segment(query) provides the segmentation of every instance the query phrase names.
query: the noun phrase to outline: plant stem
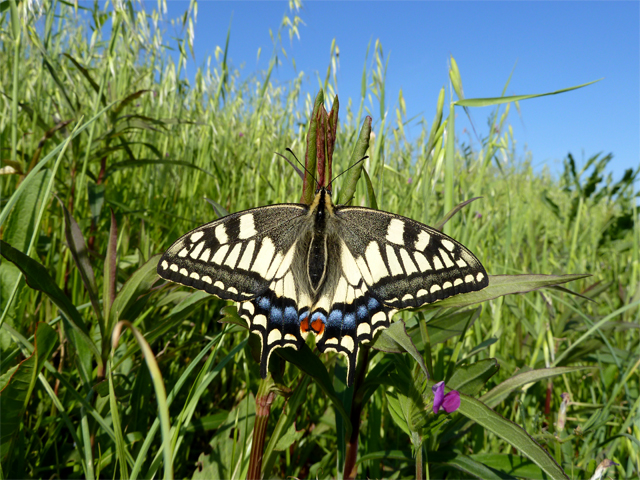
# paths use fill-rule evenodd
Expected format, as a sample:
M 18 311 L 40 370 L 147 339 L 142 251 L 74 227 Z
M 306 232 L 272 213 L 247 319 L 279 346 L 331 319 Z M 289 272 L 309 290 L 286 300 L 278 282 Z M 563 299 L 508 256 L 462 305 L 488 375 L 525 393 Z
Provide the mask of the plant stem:
M 363 407 L 362 398 L 357 395 L 360 386 L 363 382 L 367 370 L 368 364 L 369 348 L 362 348 L 362 353 L 358 362 L 358 369 L 356 373 L 354 392 L 354 398 L 350 414 L 350 419 L 352 427 L 351 435 L 347 443 L 344 472 L 344 479 L 352 479 L 356 478 L 357 472 L 356 459 L 357 461 L 358 442 L 360 426 L 360 419 Z
M 261 476 L 262 462 L 268 421 L 269 419 L 271 406 L 275 397 L 275 392 L 271 391 L 271 387 L 274 382 L 269 378 L 261 381 L 256 400 L 256 418 L 253 431 L 253 439 L 248 471 L 247 476 L 247 480 L 260 480 Z

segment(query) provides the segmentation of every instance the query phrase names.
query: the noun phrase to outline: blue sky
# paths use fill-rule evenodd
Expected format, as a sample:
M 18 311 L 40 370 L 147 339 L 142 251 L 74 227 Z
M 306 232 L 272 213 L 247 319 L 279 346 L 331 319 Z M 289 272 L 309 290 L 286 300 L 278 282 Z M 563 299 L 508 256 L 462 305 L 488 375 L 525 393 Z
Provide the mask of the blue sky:
M 561 170 L 562 160 L 570 151 L 579 163 L 599 152 L 615 154 L 611 169 L 618 180 L 625 168 L 637 168 L 640 162 L 640 1 L 583 2 L 483 2 L 305 2 L 298 14 L 306 24 L 299 27 L 300 39 L 284 38 L 284 47 L 307 77 L 306 90 L 316 93 L 318 87 L 317 72 L 323 79 L 330 59 L 330 46 L 334 37 L 340 50 L 338 89 L 341 105 L 345 106 L 349 97 L 359 101 L 361 76 L 368 43 L 379 39 L 389 59 L 386 86 L 387 109 L 391 114 L 397 105 L 398 93 L 402 88 L 407 108 L 407 117 L 422 116 L 430 123 L 434 115 L 438 92 L 443 85 L 449 93 L 448 62 L 450 54 L 457 60 L 466 98 L 499 96 L 511 72 L 516 66 L 506 95 L 544 93 L 601 79 L 599 83 L 569 93 L 521 102 L 521 117 L 513 107 L 509 119 L 521 154 L 526 145 L 537 169 L 547 164 L 554 173 Z M 230 62 L 245 75 L 267 68 L 272 48 L 269 30 L 277 31 L 283 16 L 288 10 L 288 2 L 239 2 L 199 1 L 194 44 L 196 63 L 188 66 L 189 77 L 219 45 L 223 47 L 231 21 Z M 481 137 L 487 133 L 487 120 L 492 108 L 471 109 L 473 124 Z M 469 126 L 463 111 L 458 110 L 456 123 L 461 141 L 478 141 L 461 131 Z M 297 75 L 287 60 L 274 75 L 277 80 L 285 82 Z M 176 17 L 187 9 L 188 1 L 169 0 L 168 17 Z M 377 107 L 372 110 L 375 125 L 379 115 Z M 415 125 L 407 131 L 417 133 L 419 127 Z M 258 61 L 257 52 L 260 47 L 263 51 Z

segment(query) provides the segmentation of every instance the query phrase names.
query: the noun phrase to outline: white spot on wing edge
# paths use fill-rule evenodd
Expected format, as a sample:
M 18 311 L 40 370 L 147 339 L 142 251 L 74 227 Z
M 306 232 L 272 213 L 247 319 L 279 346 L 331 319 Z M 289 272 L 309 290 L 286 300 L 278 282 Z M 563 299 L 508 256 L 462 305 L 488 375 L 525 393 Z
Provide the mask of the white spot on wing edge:
M 372 316 L 371 320 L 374 325 L 377 323 L 381 322 L 385 322 L 387 319 L 387 317 L 385 313 L 383 312 L 378 312 Z
M 186 248 L 184 248 L 178 253 L 178 257 L 184 258 L 185 257 L 186 257 L 188 253 L 188 249 Z
M 270 332 L 268 336 L 267 343 L 269 345 L 278 341 L 282 339 L 282 335 L 280 331 L 276 329 L 275 329 Z
M 267 319 L 265 315 L 261 314 L 254 316 L 252 322 L 250 322 L 254 325 L 256 325 L 266 329 L 267 325 Z
M 441 241 L 442 245 L 448 250 L 452 252 L 455 247 L 454 243 L 451 241 L 447 239 L 442 239 Z
M 461 258 L 457 260 L 456 259 L 456 264 L 461 268 L 466 267 L 467 265 L 467 263 Z
M 189 276 L 190 278 L 194 278 L 194 279 L 198 280 L 200 279 L 200 275 L 196 272 L 192 272 Z
M 476 280 L 479 282 L 481 282 L 485 277 L 483 273 L 481 272 L 479 272 L 476 277 Z
M 204 232 L 203 231 L 199 231 L 194 233 L 189 237 L 191 242 L 195 243 L 201 239 L 204 234 Z
M 438 285 L 434 285 L 436 284 L 432 285 L 430 289 L 430 293 L 434 293 L 443 289 Z
M 359 337 L 363 335 L 368 335 L 371 333 L 371 329 L 369 324 L 367 323 L 362 323 L 358 325 L 357 330 L 357 336 Z
M 346 334 L 341 340 L 340 344 L 346 349 L 350 352 L 353 353 L 355 345 L 355 344 L 352 337 L 347 335 Z
M 170 268 L 170 270 L 174 272 L 178 272 L 179 268 L 176 264 L 172 264 L 169 268 Z
M 337 338 L 333 337 L 328 339 L 325 341 L 325 344 L 339 344 L 339 342 Z
M 451 282 L 447 281 L 443 283 L 442 288 L 444 289 L 448 289 L 453 287 L 453 284 Z
M 238 238 L 243 239 L 247 239 L 256 235 L 257 231 L 255 227 L 254 218 L 254 214 L 248 214 L 241 215 L 239 225 L 239 233 Z
M 169 266 L 167 261 L 165 260 L 164 259 L 161 263 L 161 268 L 164 270 L 166 270 L 168 267 Z
M 250 302 L 241 302 L 243 303 L 239 303 L 240 307 L 248 312 L 249 312 L 250 315 L 253 315 L 255 311 L 255 309 L 254 305 Z
M 297 339 L 294 334 L 288 333 L 284 335 L 285 340 L 286 340 L 294 342 L 297 342 Z M 294 346 L 297 350 L 297 345 L 291 345 Z
M 416 241 L 414 246 L 416 250 L 423 251 L 428 245 L 430 241 L 430 236 L 426 231 L 422 230 L 419 234 Z
M 220 244 L 226 244 L 228 241 L 228 236 L 226 232 L 226 227 L 224 223 L 221 223 L 215 227 L 214 233 L 216 237 L 216 238 Z
M 208 276 L 204 276 L 200 279 L 204 282 L 210 284 L 212 284 L 212 279 Z
M 465 280 L 466 283 L 472 283 L 474 282 L 474 278 L 473 275 L 470 274 L 466 276 L 464 280 Z
M 463 279 L 459 278 L 458 278 L 453 282 L 454 286 L 456 286 L 464 283 Z
M 403 235 L 404 237 L 404 222 L 398 219 L 393 218 L 388 225 L 386 239 L 390 242 L 399 245 L 404 245 Z
M 188 271 L 184 268 L 180 268 L 179 273 L 184 276 L 188 276 L 189 275 Z
M 213 286 L 218 288 L 222 290 L 225 288 L 223 282 L 219 281 L 216 281 Z

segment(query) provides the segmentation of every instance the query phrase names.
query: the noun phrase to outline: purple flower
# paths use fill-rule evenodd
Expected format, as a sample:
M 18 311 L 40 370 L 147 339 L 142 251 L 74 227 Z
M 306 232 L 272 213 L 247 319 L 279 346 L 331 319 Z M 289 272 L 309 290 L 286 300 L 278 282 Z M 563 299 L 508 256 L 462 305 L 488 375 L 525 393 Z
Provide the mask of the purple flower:
M 243 137 L 244 135 L 243 131 L 242 133 L 241 131 L 238 135 L 240 136 L 238 137 Z
M 444 381 L 440 381 L 431 388 L 434 394 L 433 412 L 437 414 L 442 406 L 446 413 L 450 413 L 458 409 L 460 405 L 460 395 L 458 391 L 453 390 L 445 394 L 444 392 L 445 386 Z

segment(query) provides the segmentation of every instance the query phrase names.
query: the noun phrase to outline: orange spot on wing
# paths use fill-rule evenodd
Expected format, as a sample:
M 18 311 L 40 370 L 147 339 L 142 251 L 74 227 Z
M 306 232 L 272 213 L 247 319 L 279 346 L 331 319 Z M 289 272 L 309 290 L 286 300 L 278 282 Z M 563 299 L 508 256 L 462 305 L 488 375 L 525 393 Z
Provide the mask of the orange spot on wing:
M 320 318 L 318 318 L 312 322 L 311 325 L 312 330 L 318 335 L 322 335 L 325 325 Z
M 310 329 L 308 316 L 304 318 L 300 324 L 300 329 L 302 333 L 308 333 Z

